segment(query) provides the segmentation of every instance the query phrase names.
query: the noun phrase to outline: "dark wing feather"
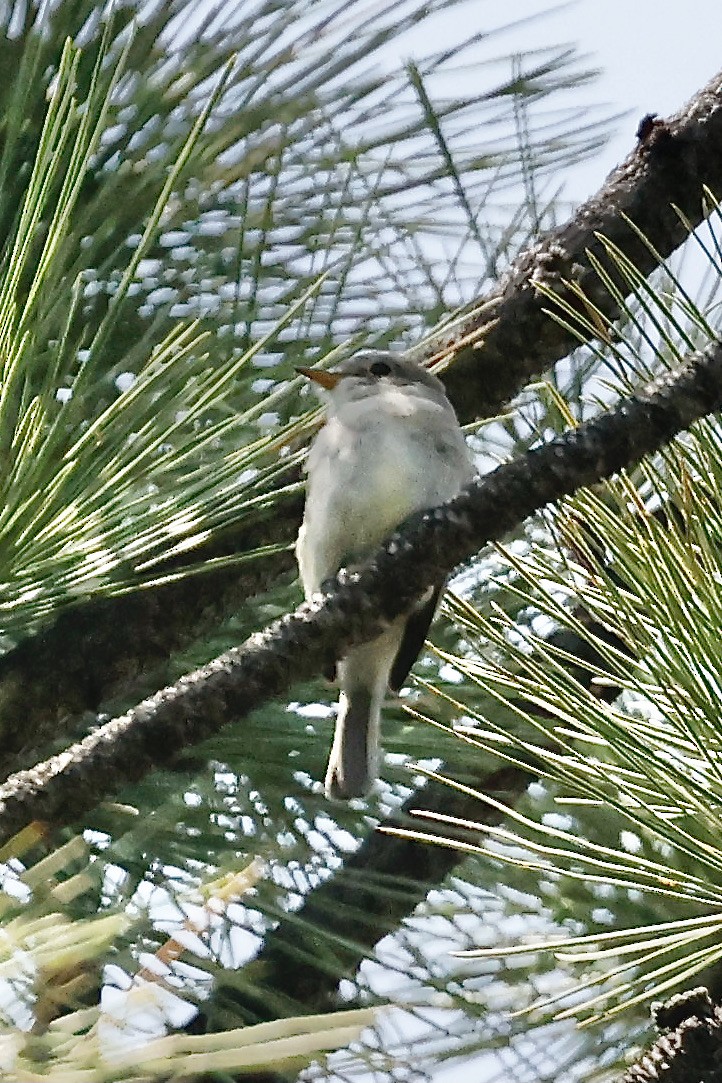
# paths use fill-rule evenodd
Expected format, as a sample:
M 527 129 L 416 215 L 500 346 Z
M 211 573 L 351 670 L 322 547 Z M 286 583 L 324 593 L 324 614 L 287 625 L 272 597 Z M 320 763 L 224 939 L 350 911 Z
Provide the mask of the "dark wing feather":
M 399 691 L 407 677 L 412 666 L 421 651 L 429 629 L 434 617 L 440 596 L 445 586 L 443 581 L 435 587 L 430 598 L 410 615 L 405 625 L 404 634 L 398 649 L 389 677 L 389 687 L 394 694 Z
M 324 678 L 330 683 L 334 683 L 337 678 L 337 664 L 335 661 L 326 665 L 325 665 L 322 671 Z

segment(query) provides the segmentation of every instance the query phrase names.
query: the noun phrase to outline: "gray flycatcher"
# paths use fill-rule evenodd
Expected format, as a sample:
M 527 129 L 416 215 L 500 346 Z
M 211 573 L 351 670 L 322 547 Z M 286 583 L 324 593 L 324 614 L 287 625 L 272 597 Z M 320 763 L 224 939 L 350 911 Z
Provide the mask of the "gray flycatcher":
M 308 483 L 304 518 L 295 551 L 307 600 L 343 567 L 357 567 L 374 554 L 384 540 L 411 514 L 440 505 L 456 495 L 477 473 L 455 414 L 440 380 L 414 361 L 386 352 L 367 350 L 358 353 L 334 371 L 302 368 L 297 370 L 329 392 L 326 423 L 312 444 L 307 461 Z M 380 715 L 387 688 L 398 693 L 423 644 L 445 583 L 433 583 L 412 613 L 397 619 L 377 639 L 352 649 L 336 666 L 340 697 L 334 739 L 324 783 L 328 797 L 346 799 L 366 795 L 378 774 Z

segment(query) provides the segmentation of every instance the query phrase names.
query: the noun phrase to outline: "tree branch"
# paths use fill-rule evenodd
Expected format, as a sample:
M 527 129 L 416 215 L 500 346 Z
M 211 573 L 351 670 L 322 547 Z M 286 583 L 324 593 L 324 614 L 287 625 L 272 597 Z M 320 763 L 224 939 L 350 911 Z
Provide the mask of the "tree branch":
M 296 564 L 292 551 L 261 558 L 257 562 L 185 579 L 118 597 L 98 598 L 60 612 L 54 624 L 0 658 L 0 778 L 46 754 L 47 744 L 78 726 L 77 717 L 113 700 L 138 699 L 168 682 L 168 663 L 173 653 L 181 650 L 243 608 L 254 595 L 271 589 L 283 575 L 294 576 Z M 263 522 L 227 535 L 202 550 L 205 558 L 246 550 L 268 543 L 271 526 Z M 297 526 L 303 503 L 301 495 L 278 506 L 273 520 L 282 536 L 290 536 Z
M 262 947 L 253 960 L 254 972 L 262 977 L 239 990 L 231 979 L 226 987 L 220 974 L 210 999 L 202 1006 L 207 1030 L 225 1029 L 229 1018 L 242 1018 L 248 1024 L 278 1018 L 280 1004 L 291 1014 L 329 1011 L 336 1004 L 339 980 L 343 975 L 351 976 L 384 935 L 397 931 L 400 923 L 467 855 L 448 847 L 375 831 L 370 833 L 359 848 L 345 860 L 343 866 L 306 896 L 302 908 L 282 918 L 278 925 L 266 934 Z M 414 814 L 421 811 L 441 812 L 480 824 L 498 824 L 503 817 L 498 810 L 433 779 L 410 797 L 402 810 L 383 823 L 383 827 L 419 827 Z M 532 770 L 506 766 L 477 781 L 483 791 L 513 805 L 536 776 Z M 476 833 L 457 831 L 454 836 L 468 842 L 477 842 Z
M 591 269 L 587 250 L 604 259 L 596 235 L 600 233 L 616 243 L 644 274 L 650 272 L 657 262 L 622 217 L 629 215 L 664 259 L 686 238 L 687 233 L 670 205 L 680 206 L 694 226 L 711 210 L 702 201 L 702 185 L 722 193 L 722 75 L 717 76 L 670 120 L 645 125 L 637 147 L 589 201 L 566 223 L 516 260 L 498 287 L 472 305 L 463 318 L 434 335 L 419 355 L 453 357 L 453 363 L 444 376 L 450 396 L 462 420 L 493 415 L 506 400 L 578 344 L 544 312 L 548 304 L 534 287 L 541 280 L 572 303 L 562 279 L 578 282 L 603 312 L 613 315 L 616 306 Z M 9 738 L 16 753 L 23 741 L 46 719 L 52 717 L 54 733 L 68 714 L 96 709 L 108 697 L 124 695 L 151 668 L 162 681 L 169 654 L 187 644 L 189 626 L 199 638 L 238 607 L 239 600 L 262 591 L 278 569 L 290 569 L 293 561 L 280 559 L 216 577 L 199 577 L 128 597 L 90 602 L 61 614 L 47 632 L 0 659 L 0 719 L 4 722 L 3 745 Z M 245 530 L 234 541 L 239 550 L 269 541 L 292 541 L 300 516 L 300 502 L 252 536 Z M 199 561 L 208 556 L 208 549 L 198 550 Z M 84 661 L 93 657 L 92 676 Z M 128 628 L 132 633 L 118 636 L 118 629 Z M 486 327 L 483 338 L 475 342 L 481 327 Z
M 308 892 L 301 906 L 266 933 L 260 951 L 254 958 L 254 971 L 263 977 L 256 985 L 248 983 L 241 992 L 232 981 L 226 985 L 221 974 L 203 1011 L 205 1029 L 224 1029 L 230 1017 L 251 1023 L 276 1018 L 279 1004 L 286 1004 L 290 1013 L 336 1010 L 339 978 L 352 976 L 384 935 L 394 930 L 468 854 L 376 828 L 332 875 Z M 490 825 L 502 823 L 505 813 L 497 806 L 482 804 L 472 791 L 490 794 L 507 806 L 513 806 L 540 774 L 531 760 L 526 768 L 507 765 L 477 774 L 473 760 L 464 769 L 465 788 L 459 790 L 433 778 L 409 796 L 401 808 L 381 824 L 380 828 L 419 827 L 418 813 L 440 812 L 459 821 Z M 590 689 L 594 678 L 605 666 L 605 660 L 589 641 L 563 627 L 552 630 L 546 642 L 565 651 L 577 680 Z M 579 605 L 575 610 L 575 620 L 624 651 L 625 645 L 597 622 Z M 611 703 L 621 691 L 612 680 L 594 689 L 595 695 Z M 466 842 L 477 842 L 477 832 L 457 830 L 452 826 L 446 830 Z M 315 929 L 323 930 L 323 950 L 316 946 Z
M 639 124 L 637 147 L 608 178 L 598 193 L 577 209 L 573 217 L 519 257 L 494 291 L 471 306 L 464 316 L 432 336 L 423 346 L 422 356 L 453 356 L 453 365 L 443 376 L 449 395 L 463 421 L 494 414 L 531 379 L 579 345 L 578 337 L 548 318 L 549 300 L 536 288 L 542 283 L 588 320 L 588 310 L 570 284 L 578 288 L 603 313 L 615 319 L 620 308 L 595 271 L 590 255 L 602 263 L 625 297 L 630 290 L 608 258 L 599 236 L 618 246 L 642 275 L 648 275 L 688 237 L 688 228 L 673 208 L 677 207 L 694 227 L 714 208 L 704 198 L 703 187 L 722 194 L 722 72 L 666 122 L 648 116 Z M 629 224 L 629 220 L 650 241 L 648 246 Z
M 624 1074 L 621 1083 L 722 1083 L 722 1009 L 713 1003 L 706 989 L 698 988 L 672 997 L 668 1002 L 653 1005 L 652 1012 L 655 1025 L 660 1034 L 649 1051 L 645 1052 Z
M 353 645 L 373 638 L 385 624 L 409 609 L 428 583 L 437 580 L 488 542 L 500 538 L 541 507 L 616 472 L 658 448 L 697 419 L 722 406 L 722 344 L 716 342 L 703 353 L 693 355 L 681 367 L 628 398 L 612 410 L 480 478 L 448 504 L 415 517 L 389 540 L 368 568 L 352 575 L 341 574 L 331 592 L 307 604 L 172 686 L 161 691 L 59 755 L 11 778 L 0 788 L 0 845 L 31 820 L 71 823 L 109 794 L 172 760 L 176 752 L 207 739 L 231 719 L 240 719 L 271 697 L 286 693 L 295 680 L 321 670 Z

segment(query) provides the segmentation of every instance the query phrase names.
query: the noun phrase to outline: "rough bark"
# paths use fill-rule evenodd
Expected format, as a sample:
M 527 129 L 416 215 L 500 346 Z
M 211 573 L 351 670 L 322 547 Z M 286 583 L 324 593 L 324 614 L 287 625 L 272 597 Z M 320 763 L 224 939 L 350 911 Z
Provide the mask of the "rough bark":
M 370 956 L 381 937 L 398 929 L 400 923 L 463 859 L 453 847 L 440 846 L 374 831 L 332 877 L 309 894 L 302 908 L 284 918 L 267 936 L 253 966 L 262 979 L 252 991 L 241 994 L 232 985 L 215 989 L 209 1006 L 203 1007 L 209 1018 L 209 1029 L 223 1029 L 224 1019 L 242 1017 L 248 1024 L 277 1018 L 281 1004 L 288 1014 L 335 1011 L 340 976 L 352 977 L 363 959 Z M 384 827 L 420 827 L 413 814 L 424 810 L 472 820 L 480 824 L 496 824 L 502 819 L 497 810 L 434 780 L 411 797 L 402 811 L 384 823 Z M 513 805 L 536 775 L 520 768 L 505 767 L 477 780 L 482 790 Z M 453 828 L 444 828 L 447 835 L 478 843 L 478 834 L 455 832 Z
M 282 576 L 295 576 L 295 560 L 291 550 L 260 559 L 257 563 L 190 578 L 119 597 L 95 599 L 61 612 L 51 627 L 25 641 L 0 659 L 0 779 L 47 754 L 48 742 L 58 741 L 81 727 L 84 712 L 95 712 L 102 706 L 112 709 L 113 700 L 139 699 L 168 683 L 168 662 L 174 653 L 187 647 L 242 608 L 253 596 L 273 588 Z M 270 527 L 264 522 L 224 538 L 203 553 L 208 558 L 268 543 Z M 278 508 L 274 523 L 281 536 L 292 536 L 302 508 L 302 497 L 286 501 Z
M 638 146 L 590 200 L 565 224 L 518 258 L 499 286 L 481 299 L 454 326 L 438 332 L 423 350 L 423 356 L 444 355 L 454 360 L 444 377 L 451 397 L 462 419 L 493 415 L 505 401 L 577 343 L 544 312 L 548 305 L 535 286 L 540 281 L 568 298 L 565 279 L 579 283 L 602 310 L 613 315 L 615 306 L 592 272 L 586 250 L 600 254 L 598 232 L 612 240 L 647 274 L 657 262 L 628 225 L 626 214 L 644 231 L 654 249 L 665 259 L 685 238 L 686 232 L 671 204 L 681 207 L 694 226 L 709 212 L 702 199 L 702 185 L 722 193 L 722 76 L 718 75 L 674 116 L 665 122 L 649 121 L 640 126 Z M 46 632 L 0 660 L 0 714 L 4 741 L 10 740 L 14 753 L 28 740 L 34 745 L 46 734 L 32 735 L 50 717 L 55 730 L 69 728 L 69 715 L 96 710 L 103 701 L 124 695 L 141 680 L 162 682 L 170 654 L 188 644 L 190 634 L 201 637 L 241 605 L 244 598 L 262 591 L 278 571 L 292 568 L 291 557 L 215 577 L 200 577 L 128 597 L 81 605 L 63 614 Z M 252 536 L 240 531 L 234 542 L 240 550 L 268 541 L 292 541 L 300 513 L 300 502 L 280 509 L 278 517 Z
M 722 1009 L 713 1003 L 706 989 L 698 988 L 675 996 L 665 1003 L 654 1005 L 652 1011 L 654 1022 L 660 1035 L 651 1048 L 642 1055 L 623 1075 L 621 1083 L 722 1083 Z
M 310 602 L 174 685 L 159 692 L 62 753 L 8 779 L 0 789 L 0 845 L 31 820 L 44 820 L 55 824 L 72 822 L 117 789 L 172 761 L 176 753 L 209 738 L 231 719 L 240 719 L 271 697 L 286 693 L 295 680 L 324 669 L 353 645 L 373 638 L 384 624 L 409 610 L 424 589 L 490 541 L 499 539 L 539 508 L 634 463 L 704 415 L 722 406 L 722 344 L 716 343 L 703 353 L 691 356 L 679 369 L 624 400 L 614 409 L 480 478 L 449 503 L 414 518 L 393 536 L 365 570 L 338 578 L 331 592 Z
M 646 116 L 638 127 L 636 148 L 607 179 L 599 192 L 581 206 L 567 223 L 545 237 L 516 260 L 497 288 L 476 304 L 448 330 L 441 329 L 424 348 L 424 355 L 453 356 L 453 364 L 444 377 L 449 393 L 464 420 L 496 413 L 522 386 L 578 345 L 578 338 L 552 320 L 544 313 L 551 303 L 537 288 L 541 283 L 588 319 L 588 312 L 568 283 L 576 285 L 606 316 L 617 316 L 617 305 L 595 272 L 589 254 L 598 259 L 616 281 L 619 276 L 606 257 L 599 235 L 616 245 L 644 276 L 651 272 L 686 239 L 687 230 L 675 207 L 696 227 L 711 208 L 704 197 L 704 186 L 722 196 L 722 72 L 718 74 L 668 121 Z M 649 248 L 630 225 L 630 221 L 651 242 Z M 618 280 L 623 295 L 629 288 Z
M 229 1019 L 243 1018 L 248 1023 L 274 1018 L 279 1004 L 285 1003 L 290 1014 L 336 1010 L 340 977 L 352 978 L 364 958 L 371 956 L 380 939 L 397 927 L 466 856 L 452 847 L 432 846 L 423 841 L 391 833 L 384 829 L 406 827 L 428 830 L 428 821 L 418 819 L 420 813 L 434 812 L 459 821 L 490 825 L 502 822 L 503 812 L 480 801 L 473 791 L 491 795 L 511 807 L 540 775 L 531 760 L 527 769 L 507 765 L 475 776 L 473 761 L 465 768 L 464 789 L 457 789 L 438 779 L 429 779 L 424 787 L 410 795 L 400 810 L 372 831 L 334 874 L 309 892 L 301 906 L 269 932 L 254 962 L 256 971 L 264 976 L 254 992 L 241 995 L 233 985 L 225 987 L 221 977 L 204 1009 L 204 1023 L 211 1029 L 222 1029 Z M 594 675 L 605 669 L 605 661 L 590 641 L 567 629 L 555 629 L 546 641 L 576 660 L 571 667 L 580 683 L 591 688 Z M 576 621 L 588 627 L 590 632 L 624 651 L 626 646 L 579 606 L 575 612 Z M 595 686 L 595 695 L 611 703 L 620 692 L 611 679 L 608 684 Z M 459 832 L 455 837 L 478 844 L 478 832 Z M 444 835 L 452 838 L 455 829 L 447 824 Z

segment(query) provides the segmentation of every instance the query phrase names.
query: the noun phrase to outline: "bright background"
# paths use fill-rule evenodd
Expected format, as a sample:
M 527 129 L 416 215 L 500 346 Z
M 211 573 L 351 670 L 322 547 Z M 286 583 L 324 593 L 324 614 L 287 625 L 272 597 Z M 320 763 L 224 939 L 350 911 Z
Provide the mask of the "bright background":
M 585 101 L 607 107 L 609 112 L 629 114 L 618 123 L 616 136 L 599 156 L 567 177 L 567 194 L 577 202 L 594 193 L 610 170 L 633 148 L 638 121 L 648 112 L 664 117 L 675 112 L 722 68 L 722 5 L 719 0 L 592 0 L 577 0 L 552 7 L 548 0 L 513 0 L 505 4 L 470 0 L 465 9 L 457 8 L 406 38 L 413 43 L 411 54 L 458 41 L 509 23 L 509 32 L 481 43 L 468 56 L 499 56 L 506 43 L 511 51 L 575 44 L 588 59 L 589 67 L 600 69 L 599 79 L 584 90 Z

